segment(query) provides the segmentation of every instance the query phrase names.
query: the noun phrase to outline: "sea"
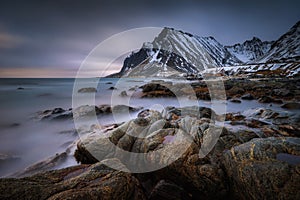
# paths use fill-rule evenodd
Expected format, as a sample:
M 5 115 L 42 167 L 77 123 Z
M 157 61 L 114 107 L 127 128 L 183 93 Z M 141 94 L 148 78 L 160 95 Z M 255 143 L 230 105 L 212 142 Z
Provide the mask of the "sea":
M 138 95 L 140 86 L 152 80 L 132 78 L 123 79 L 113 78 L 88 78 L 84 79 L 64 78 L 1 78 L 0 83 L 0 157 L 10 156 L 18 159 L 18 162 L 10 162 L 2 166 L 0 161 L 0 178 L 22 170 L 31 165 L 59 153 L 66 151 L 67 146 L 78 139 L 73 120 L 51 121 L 41 121 L 36 118 L 38 112 L 50 109 L 59 108 L 68 109 L 80 105 L 92 105 L 90 104 L 101 105 L 105 104 L 114 105 L 118 105 L 122 104 L 134 107 L 140 107 L 162 111 L 165 107 L 170 106 L 181 107 L 195 105 L 211 107 L 212 103 L 208 101 L 174 98 L 142 98 Z M 223 102 L 225 109 L 220 114 L 227 112 L 241 112 L 261 107 L 266 108 L 272 106 L 268 104 L 261 104 L 255 101 L 243 101 L 239 104 L 228 102 Z M 98 117 L 99 123 L 103 125 L 122 122 L 137 117 L 138 111 L 124 117 L 115 117 L 107 115 Z M 80 88 L 94 86 L 97 88 L 97 92 L 92 94 L 84 93 L 78 95 L 77 90 Z M 56 167 L 61 168 L 78 164 L 71 155 L 64 164 Z M 121 91 L 126 91 L 127 96 L 120 96 Z M 272 109 L 281 109 L 279 106 L 273 105 Z M 181 80 L 173 80 L 180 82 Z

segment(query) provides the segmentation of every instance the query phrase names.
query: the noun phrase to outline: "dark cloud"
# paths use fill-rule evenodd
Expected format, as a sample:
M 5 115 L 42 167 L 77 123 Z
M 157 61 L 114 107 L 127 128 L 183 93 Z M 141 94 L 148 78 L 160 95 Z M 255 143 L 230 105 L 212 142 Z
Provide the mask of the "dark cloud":
M 242 1 L 236 0 L 224 0 L 220 1 L 214 0 L 190 0 L 180 1 L 168 0 L 164 1 L 160 0 L 113 0 L 107 1 L 85 0 L 70 0 L 28 1 L 5 0 L 0 2 L 0 67 L 31 67 L 48 68 L 60 66 L 67 69 L 77 69 L 80 63 L 97 44 L 113 34 L 133 28 L 148 26 L 162 27 L 166 26 L 184 30 L 202 36 L 213 36 L 223 44 L 233 44 L 257 36 L 264 40 L 275 40 L 300 19 L 300 2 L 288 0 L 271 1 L 263 0 Z

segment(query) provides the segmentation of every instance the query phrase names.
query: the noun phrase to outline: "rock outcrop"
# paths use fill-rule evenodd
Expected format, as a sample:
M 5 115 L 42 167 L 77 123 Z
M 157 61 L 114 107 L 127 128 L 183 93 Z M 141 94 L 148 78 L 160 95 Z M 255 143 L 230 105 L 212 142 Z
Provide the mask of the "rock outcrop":
M 18 179 L 11 178 L 9 179 L 0 179 L 0 199 L 27 199 L 38 200 L 47 199 L 51 200 L 58 199 L 125 199 L 131 200 L 132 199 L 140 200 L 147 199 L 138 180 L 130 174 L 123 172 L 117 171 L 107 167 L 107 166 L 102 163 L 109 162 L 115 162 L 120 168 L 125 167 L 118 164 L 118 161 L 113 160 L 111 161 L 105 161 L 92 165 L 81 165 L 59 170 L 46 172 L 30 177 Z
M 101 129 L 94 127 L 82 134 L 74 156 L 81 165 L 64 169 L 46 172 L 20 179 L 0 179 L 0 199 L 82 199 L 86 198 L 95 199 L 253 199 L 299 199 L 300 195 L 299 175 L 300 157 L 300 140 L 297 133 L 299 129 L 297 115 L 290 115 L 285 112 L 280 113 L 267 109 L 260 109 L 249 111 L 247 116 L 236 113 L 229 113 L 225 116 L 217 115 L 211 108 L 193 106 L 184 108 L 167 107 L 161 112 L 150 110 L 144 110 L 139 113 L 136 118 L 119 125 L 114 125 Z M 223 118 L 232 123 L 227 128 L 216 125 Z M 237 124 L 245 129 L 230 129 Z M 121 105 L 117 110 L 123 110 Z M 101 109 L 106 109 L 104 105 Z

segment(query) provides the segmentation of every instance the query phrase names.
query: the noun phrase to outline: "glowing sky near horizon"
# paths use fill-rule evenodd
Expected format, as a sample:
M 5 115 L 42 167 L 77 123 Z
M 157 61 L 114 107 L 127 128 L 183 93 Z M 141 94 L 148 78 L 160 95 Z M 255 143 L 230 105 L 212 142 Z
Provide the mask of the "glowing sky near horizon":
M 265 40 L 276 40 L 297 22 L 300 18 L 300 1 L 292 0 L 254 0 L 250 1 L 230 0 L 217 1 L 195 0 L 175 1 L 171 0 L 131 0 L 125 1 L 119 0 L 101 1 L 91 0 L 87 1 L 81 0 L 48 0 L 40 1 L 2 0 L 0 4 L 0 77 L 74 77 L 82 62 L 92 49 L 104 40 L 115 34 L 129 29 L 141 27 L 172 27 L 201 36 L 213 36 L 221 43 L 225 45 L 240 43 L 255 36 Z M 105 67 L 103 63 L 99 63 L 94 70 L 87 72 L 85 76 L 99 76 Z M 114 63 L 106 73 L 118 72 L 122 66 L 122 59 Z

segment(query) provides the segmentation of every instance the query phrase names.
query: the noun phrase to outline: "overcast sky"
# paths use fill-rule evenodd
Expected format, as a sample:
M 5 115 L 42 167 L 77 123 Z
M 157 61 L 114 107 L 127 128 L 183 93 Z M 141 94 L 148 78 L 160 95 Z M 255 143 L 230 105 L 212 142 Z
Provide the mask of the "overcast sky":
M 251 0 L 247 1 L 237 0 L 186 0 L 182 1 L 174 0 L 110 0 L 106 2 L 101 0 L 96 1 L 82 0 L 50 0 L 29 1 L 1 0 L 0 5 L 0 77 L 25 76 L 73 76 L 88 53 L 99 43 L 112 35 L 129 29 L 141 27 L 172 27 L 201 36 L 213 36 L 221 43 L 225 45 L 240 43 L 255 36 L 265 40 L 276 40 L 297 22 L 300 18 L 300 1 L 282 0 Z M 114 68 L 118 70 L 120 64 Z

